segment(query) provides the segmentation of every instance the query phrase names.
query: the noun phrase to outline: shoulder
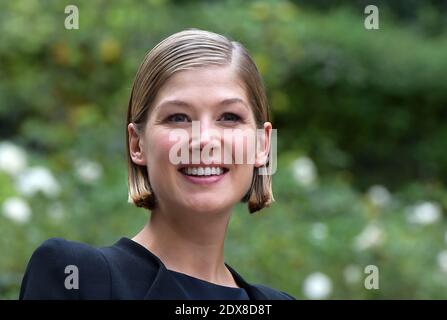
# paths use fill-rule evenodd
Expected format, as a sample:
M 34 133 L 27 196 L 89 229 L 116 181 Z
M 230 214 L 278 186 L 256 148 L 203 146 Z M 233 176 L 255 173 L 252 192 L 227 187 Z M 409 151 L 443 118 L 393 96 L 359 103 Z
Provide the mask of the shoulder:
M 295 300 L 295 298 L 289 294 L 279 290 L 277 290 L 267 286 L 259 284 L 254 284 L 253 286 L 260 291 L 270 300 Z
M 53 262 L 57 264 L 76 261 L 77 262 L 81 261 L 82 262 L 86 259 L 90 262 L 98 262 L 100 253 L 98 249 L 86 244 L 67 240 L 60 238 L 50 238 L 42 243 L 32 254 L 31 261 L 48 263 Z
M 67 299 L 94 298 L 99 298 L 107 293 L 109 284 L 109 276 L 107 263 L 99 250 L 86 244 L 70 241 L 60 238 L 51 238 L 42 243 L 33 253 L 27 266 L 22 283 L 19 299 Z

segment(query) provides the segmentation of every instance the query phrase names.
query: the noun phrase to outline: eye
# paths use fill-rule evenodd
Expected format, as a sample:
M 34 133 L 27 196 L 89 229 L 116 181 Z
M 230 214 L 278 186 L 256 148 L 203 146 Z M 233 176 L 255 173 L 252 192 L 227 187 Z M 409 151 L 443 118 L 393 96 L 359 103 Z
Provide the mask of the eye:
M 167 120 L 171 122 L 188 122 L 188 117 L 184 114 L 175 114 L 168 117 Z
M 228 121 L 235 122 L 240 120 L 241 118 L 241 117 L 233 113 L 224 113 L 221 118 L 223 122 L 224 121 Z

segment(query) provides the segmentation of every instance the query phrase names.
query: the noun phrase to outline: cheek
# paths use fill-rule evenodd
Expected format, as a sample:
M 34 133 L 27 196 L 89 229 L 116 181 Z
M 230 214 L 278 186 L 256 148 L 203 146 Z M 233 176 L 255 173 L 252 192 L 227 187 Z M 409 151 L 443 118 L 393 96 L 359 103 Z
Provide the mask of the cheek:
M 148 156 L 148 162 L 150 166 L 154 167 L 170 165 L 169 158 L 169 153 L 172 147 L 175 143 L 175 141 L 170 141 L 169 134 L 162 132 L 154 132 L 148 140 L 148 144 L 146 152 Z
M 235 135 L 230 138 L 224 141 L 229 147 L 231 144 L 232 154 L 232 158 L 234 162 L 232 176 L 232 181 L 234 185 L 234 189 L 243 194 L 247 191 L 251 184 L 253 175 L 254 167 L 254 159 L 255 143 L 249 136 L 245 135 Z
M 146 147 L 147 163 L 149 171 L 149 179 L 151 183 L 151 186 L 155 192 L 164 190 L 171 179 L 169 177 L 173 175 L 175 169 L 169 159 L 169 153 L 172 147 L 175 143 L 175 141 L 170 141 L 169 135 L 164 132 L 153 130 L 150 136 Z
M 255 136 L 252 130 L 248 130 L 241 134 L 234 134 L 230 139 L 226 139 L 225 142 L 226 145 L 229 146 L 231 145 L 232 155 L 233 162 L 237 165 L 245 165 L 251 166 L 255 163 L 256 145 Z

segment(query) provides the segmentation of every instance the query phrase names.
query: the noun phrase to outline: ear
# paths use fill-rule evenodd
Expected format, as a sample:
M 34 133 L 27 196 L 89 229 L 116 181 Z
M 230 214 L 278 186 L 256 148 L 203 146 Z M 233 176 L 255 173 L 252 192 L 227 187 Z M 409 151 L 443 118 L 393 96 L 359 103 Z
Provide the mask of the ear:
M 146 158 L 144 151 L 143 144 L 143 140 L 140 136 L 136 127 L 134 123 L 130 123 L 127 128 L 128 132 L 129 140 L 129 150 L 130 156 L 133 162 L 138 165 L 145 166 L 147 165 Z
M 260 167 L 266 164 L 268 160 L 270 148 L 271 140 L 272 126 L 270 122 L 265 122 L 263 126 L 264 131 L 258 133 L 259 129 L 258 130 L 256 135 L 257 139 L 256 155 L 255 160 L 255 167 Z

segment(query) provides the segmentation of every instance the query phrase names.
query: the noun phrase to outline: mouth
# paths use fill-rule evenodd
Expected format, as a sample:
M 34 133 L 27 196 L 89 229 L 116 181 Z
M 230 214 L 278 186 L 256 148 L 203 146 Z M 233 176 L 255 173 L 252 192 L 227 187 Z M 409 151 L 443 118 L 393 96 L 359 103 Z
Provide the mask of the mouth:
M 218 165 L 212 165 L 208 166 L 204 165 L 186 166 L 178 169 L 179 173 L 184 177 L 185 181 L 194 185 L 205 186 L 209 186 L 217 184 L 219 182 L 224 180 L 229 170 L 228 168 Z
M 221 176 L 225 174 L 229 171 L 229 168 L 223 166 L 217 165 L 211 165 L 207 166 L 201 165 L 196 165 L 194 166 L 185 166 L 178 169 L 179 172 L 186 176 L 201 178 L 206 178 L 212 176 Z

